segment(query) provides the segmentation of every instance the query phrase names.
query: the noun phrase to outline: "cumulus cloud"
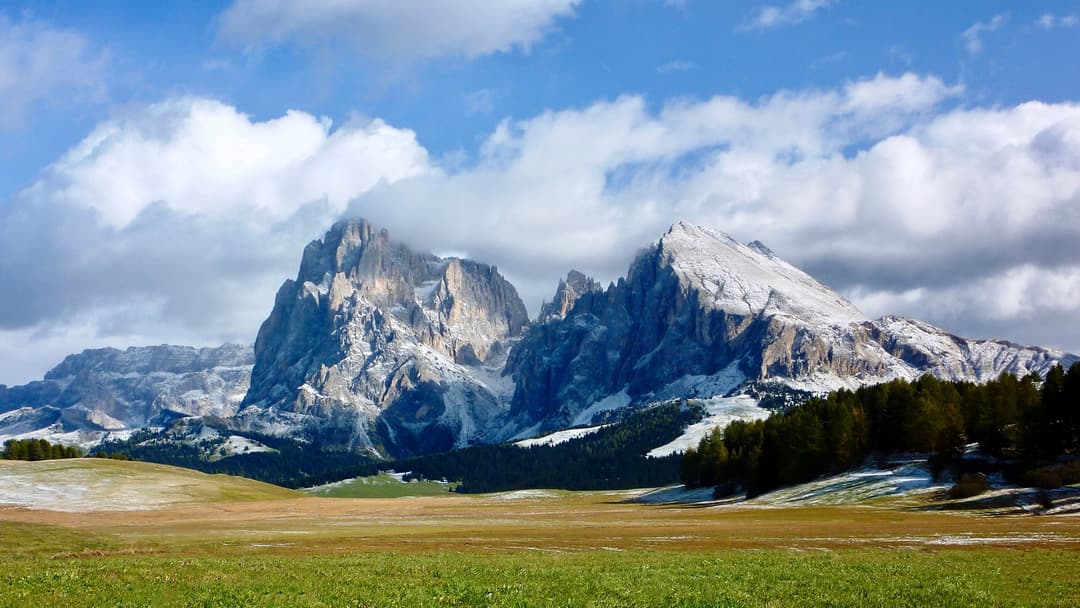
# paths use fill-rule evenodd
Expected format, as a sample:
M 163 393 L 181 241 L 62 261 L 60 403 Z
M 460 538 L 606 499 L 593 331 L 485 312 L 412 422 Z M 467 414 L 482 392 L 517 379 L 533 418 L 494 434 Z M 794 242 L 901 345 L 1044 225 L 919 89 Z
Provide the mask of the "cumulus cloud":
M 55 27 L 45 22 L 28 19 L 14 22 L 0 13 L 0 129 L 16 128 L 23 120 L 27 111 L 33 104 L 44 102 L 56 103 L 73 99 L 98 100 L 105 95 L 104 74 L 108 59 L 108 53 L 92 44 L 77 31 Z
M 908 74 L 865 78 L 835 89 L 783 91 L 752 101 L 726 96 L 653 104 L 633 95 L 502 123 L 485 137 L 475 155 L 443 165 L 430 159 L 412 133 L 375 121 L 359 121 L 336 128 L 302 112 L 259 123 L 218 102 L 199 99 L 174 100 L 102 125 L 14 199 L 0 220 L 0 273 L 17 297 L 0 300 L 0 342 L 16 334 L 54 349 L 67 335 L 78 348 L 104 342 L 252 340 L 281 280 L 294 274 L 303 245 L 341 215 L 365 215 L 417 249 L 459 253 L 497 265 L 519 288 L 533 312 L 572 266 L 607 282 L 623 274 L 636 250 L 655 240 L 674 220 L 687 219 L 720 229 L 743 241 L 757 239 L 850 297 L 870 314 L 906 314 L 972 337 L 996 337 L 1079 350 L 1080 220 L 1080 105 L 1036 102 L 987 109 L 964 105 L 963 90 L 934 77 Z
M 1025 340 L 1026 328 L 1034 318 L 1058 330 L 1047 343 L 1080 351 L 1080 333 L 1071 321 L 1080 310 L 1067 289 L 1080 266 L 1080 106 L 1032 103 L 1000 109 L 950 108 L 950 100 L 963 92 L 935 78 L 910 75 L 859 80 L 839 90 L 784 92 L 750 103 L 731 97 L 671 102 L 653 113 L 643 98 L 628 97 L 500 125 L 487 139 L 474 165 L 460 171 L 421 175 L 363 195 L 351 209 L 392 228 L 407 240 L 496 262 L 517 283 L 531 305 L 550 295 L 556 277 L 574 265 L 606 281 L 622 275 L 635 249 L 655 239 L 674 219 L 685 218 L 721 229 L 744 241 L 758 239 L 876 313 L 908 314 L 939 323 L 956 332 Z
M 345 41 L 363 55 L 403 64 L 445 56 L 461 56 L 472 58 L 517 48 L 525 51 L 553 30 L 558 18 L 571 16 L 580 0 L 502 0 L 495 2 L 476 0 L 444 0 L 437 2 L 418 0 L 397 0 L 390 2 L 375 0 L 321 0 L 299 3 L 270 0 L 237 0 L 220 16 L 220 31 L 224 39 L 252 48 L 291 42 L 315 46 L 331 41 Z
M 984 47 L 982 37 L 984 34 L 996 31 L 1002 28 L 1007 23 L 1008 19 L 1007 15 L 1003 14 L 995 14 L 989 21 L 983 22 L 977 22 L 968 28 L 962 33 L 962 37 L 965 43 L 965 47 L 970 55 L 975 55 L 980 53 Z
M 23 349 L 54 353 L 62 342 L 74 350 L 99 344 L 182 342 L 212 345 L 226 340 L 251 342 L 281 280 L 294 273 L 302 247 L 325 230 L 352 198 L 378 185 L 429 170 L 427 155 L 410 131 L 393 128 L 378 120 L 356 120 L 333 129 L 329 121 L 296 111 L 260 123 L 217 101 L 185 97 L 150 106 L 123 118 L 103 123 L 0 209 L 0 276 L 4 277 L 6 292 L 20 296 L 0 299 L 0 337 L 26 337 Z
M 379 120 L 351 122 L 332 132 L 330 122 L 296 110 L 266 122 L 254 122 L 234 108 L 217 101 L 199 98 L 180 98 L 153 105 L 120 120 L 104 122 L 54 164 L 23 195 L 36 201 L 94 210 L 105 224 L 118 229 L 130 224 L 146 207 L 159 204 L 175 213 L 220 218 L 247 213 L 279 220 L 294 212 L 298 205 L 323 198 L 339 209 L 351 198 L 382 180 L 392 180 L 423 171 L 427 165 L 427 155 L 410 131 L 393 128 Z
M 801 23 L 811 18 L 816 13 L 832 4 L 834 0 L 794 0 L 790 3 L 783 6 L 766 5 L 761 8 L 744 24 L 739 28 L 745 30 L 760 30 L 769 29 Z

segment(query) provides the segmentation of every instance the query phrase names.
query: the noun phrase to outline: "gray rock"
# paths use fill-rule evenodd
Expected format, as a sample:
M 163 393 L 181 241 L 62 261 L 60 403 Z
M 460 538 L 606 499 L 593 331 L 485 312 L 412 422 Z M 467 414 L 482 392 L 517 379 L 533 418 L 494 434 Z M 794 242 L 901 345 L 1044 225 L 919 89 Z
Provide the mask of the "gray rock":
M 67 442 L 91 444 L 105 432 L 140 428 L 178 416 L 230 416 L 235 414 L 248 386 L 253 357 L 251 347 L 235 345 L 207 348 L 164 345 L 149 347 L 132 347 L 122 350 L 110 348 L 92 349 L 68 357 L 45 375 L 45 380 L 0 390 L 0 440 L 38 431 L 46 437 L 64 435 Z
M 272 313 L 258 333 L 251 387 L 239 420 L 246 428 L 276 433 L 307 433 L 328 444 L 398 456 L 448 449 L 483 440 L 504 413 L 509 385 L 498 377 L 510 344 L 517 339 L 529 318 L 513 286 L 491 265 L 415 252 L 362 219 L 336 223 L 321 241 L 312 242 L 305 250 L 297 279 L 286 281 L 278 293 Z
M 943 379 L 985 381 L 1003 373 L 1045 372 L 1056 363 L 1070 364 L 1077 357 L 1057 351 L 1023 347 L 1006 342 L 966 340 L 921 322 L 894 317 L 870 320 L 836 292 L 782 260 L 759 241 L 743 246 L 722 233 L 680 222 L 634 261 L 626 278 L 602 292 L 591 288 L 577 290 L 562 282 L 555 302 L 545 308 L 544 322 L 534 325 L 510 354 L 506 371 L 516 381 L 511 413 L 518 426 L 542 432 L 588 422 L 595 403 L 614 399 L 616 404 L 642 403 L 661 398 L 722 395 L 748 382 L 773 382 L 815 393 L 931 373 Z

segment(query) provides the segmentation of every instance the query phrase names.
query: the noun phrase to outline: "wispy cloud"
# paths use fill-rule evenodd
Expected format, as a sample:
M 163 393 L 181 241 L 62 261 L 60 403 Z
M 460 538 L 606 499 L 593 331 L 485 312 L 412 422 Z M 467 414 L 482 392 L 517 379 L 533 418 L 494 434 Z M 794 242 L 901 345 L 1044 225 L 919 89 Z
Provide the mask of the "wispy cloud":
M 810 69 L 817 69 L 826 65 L 843 61 L 847 56 L 847 51 L 839 51 L 816 58 L 810 64 Z
M 835 0 L 796 0 L 785 6 L 765 5 L 751 18 L 737 29 L 743 30 L 762 30 L 797 24 L 806 21 L 819 11 L 833 4 Z
M 982 37 L 984 34 L 996 31 L 1004 27 L 1008 20 L 1007 14 L 996 14 L 989 21 L 983 22 L 977 22 L 964 31 L 962 35 L 967 50 L 970 55 L 975 55 L 980 53 L 984 47 Z
M 34 104 L 59 102 L 68 103 L 74 100 L 102 100 L 105 94 L 105 72 L 109 59 L 108 51 L 96 47 L 78 31 L 56 27 L 46 22 L 30 19 L 13 22 L 0 13 L 0 129 L 12 128 L 20 124 Z
M 662 74 L 667 74 L 692 71 L 696 69 L 697 65 L 691 61 L 683 60 L 673 60 L 661 65 L 656 68 L 657 73 Z
M 1071 14 L 1058 16 L 1051 13 L 1044 13 L 1040 18 L 1035 21 L 1036 25 L 1048 30 L 1058 28 L 1070 28 L 1080 25 L 1080 17 L 1074 14 Z
M 299 3 L 270 0 L 235 0 L 220 17 L 220 34 L 224 40 L 248 48 L 270 47 L 288 43 L 317 46 L 344 42 L 366 58 L 399 65 L 406 65 L 439 57 L 460 56 L 471 58 L 518 49 L 526 51 L 555 29 L 558 18 L 573 17 L 578 0 L 525 0 L 494 2 L 483 0 L 441 0 L 437 2 L 410 0 L 383 2 L 348 0 L 315 0 Z
M 495 91 L 491 89 L 479 89 L 465 95 L 464 100 L 465 109 L 468 114 L 490 114 L 495 108 L 497 96 Z

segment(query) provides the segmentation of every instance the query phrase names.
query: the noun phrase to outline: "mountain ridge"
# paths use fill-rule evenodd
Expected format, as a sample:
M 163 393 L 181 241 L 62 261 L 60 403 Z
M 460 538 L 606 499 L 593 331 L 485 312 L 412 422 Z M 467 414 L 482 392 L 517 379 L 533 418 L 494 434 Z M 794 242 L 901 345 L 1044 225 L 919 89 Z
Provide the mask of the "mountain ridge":
M 97 433 L 167 422 L 172 415 L 217 415 L 239 430 L 305 438 L 334 447 L 398 457 L 518 438 L 594 422 L 599 415 L 670 398 L 726 396 L 755 384 L 814 393 L 930 373 L 946 380 L 985 381 L 1003 373 L 1045 372 L 1051 365 L 1076 361 L 1076 355 L 999 340 L 967 340 L 923 322 L 891 315 L 871 320 L 841 295 L 783 259 L 757 240 L 744 245 L 722 232 L 680 221 L 635 257 L 626 275 L 605 288 L 580 272 L 571 270 L 531 323 L 517 291 L 492 265 L 415 251 L 363 219 L 337 221 L 322 238 L 305 246 L 296 277 L 283 282 L 253 347 L 225 346 L 218 355 L 240 365 L 212 366 L 214 350 L 162 346 L 152 354 L 104 349 L 83 365 L 79 355 L 69 356 L 40 382 L 0 390 L 0 437 L 42 432 L 35 424 L 68 432 L 80 426 Z

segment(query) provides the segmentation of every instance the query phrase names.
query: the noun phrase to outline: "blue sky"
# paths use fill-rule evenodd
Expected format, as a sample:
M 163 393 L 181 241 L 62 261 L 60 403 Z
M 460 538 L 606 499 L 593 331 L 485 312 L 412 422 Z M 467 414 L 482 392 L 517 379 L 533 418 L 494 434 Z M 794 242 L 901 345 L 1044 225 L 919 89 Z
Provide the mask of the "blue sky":
M 363 212 L 422 248 L 465 253 L 500 265 L 534 308 L 572 263 L 607 281 L 621 274 L 633 252 L 683 216 L 728 231 L 741 240 L 759 239 L 843 292 L 870 314 L 898 313 L 925 318 L 955 332 L 1079 350 L 1080 248 L 1067 222 L 1039 220 L 1039 216 L 1080 219 L 1080 109 L 1080 2 L 949 2 L 554 0 L 403 2 L 314 2 L 285 10 L 265 0 L 226 2 L 33 2 L 0 4 L 0 235 L 0 277 L 21 294 L 0 310 L 0 357 L 20 362 L 0 371 L 0 383 L 35 378 L 68 352 L 103 344 L 251 341 L 279 282 L 294 273 L 300 249 L 339 215 Z M 192 248 L 159 246 L 162 235 L 175 235 Z

